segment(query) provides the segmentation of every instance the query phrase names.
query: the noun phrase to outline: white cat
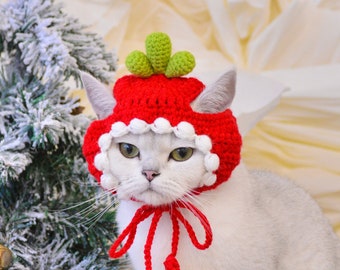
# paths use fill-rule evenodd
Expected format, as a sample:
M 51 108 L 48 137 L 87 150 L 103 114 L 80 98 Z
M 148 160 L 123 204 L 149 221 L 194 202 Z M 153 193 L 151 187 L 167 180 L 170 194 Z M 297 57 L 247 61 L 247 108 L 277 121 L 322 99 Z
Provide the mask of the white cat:
M 200 244 L 212 236 L 211 246 L 201 250 L 193 244 L 189 233 L 178 218 L 172 221 L 171 210 L 162 212 L 158 223 L 152 223 L 153 213 L 144 220 L 140 220 L 137 225 L 137 231 L 131 247 L 128 252 L 134 269 L 139 270 L 145 269 L 145 244 L 152 224 L 156 227 L 152 244 L 149 246 L 152 269 L 164 269 L 163 263 L 172 250 L 174 241 L 174 224 L 180 223 L 179 238 L 175 255 L 182 270 L 198 269 L 231 270 L 340 270 L 340 242 L 315 201 L 304 191 L 291 182 L 272 173 L 260 171 L 249 172 L 241 162 L 233 171 L 229 180 L 212 189 L 197 194 L 192 191 L 210 181 L 211 174 L 207 173 L 207 153 L 196 148 L 201 145 L 192 140 L 177 135 L 173 132 L 154 132 L 155 123 L 150 123 L 149 129 L 142 132 L 121 134 L 108 141 L 105 135 L 100 143 L 108 158 L 108 163 L 102 162 L 99 154 L 96 161 L 98 168 L 109 172 L 110 177 L 101 177 L 101 183 L 104 188 L 115 192 L 120 200 L 120 204 L 117 214 L 117 221 L 121 232 L 128 226 L 142 205 L 158 206 L 181 202 L 190 209 L 179 207 L 178 210 L 192 227 Z M 215 84 L 202 92 L 192 104 L 192 110 L 211 114 L 223 111 L 229 106 L 234 96 L 235 88 L 235 72 L 231 71 L 222 76 Z M 81 74 L 91 104 L 99 117 L 104 118 L 111 114 L 116 102 L 103 85 L 87 74 Z M 159 119 L 160 123 L 167 124 L 163 119 Z M 208 232 L 210 224 L 212 235 Z

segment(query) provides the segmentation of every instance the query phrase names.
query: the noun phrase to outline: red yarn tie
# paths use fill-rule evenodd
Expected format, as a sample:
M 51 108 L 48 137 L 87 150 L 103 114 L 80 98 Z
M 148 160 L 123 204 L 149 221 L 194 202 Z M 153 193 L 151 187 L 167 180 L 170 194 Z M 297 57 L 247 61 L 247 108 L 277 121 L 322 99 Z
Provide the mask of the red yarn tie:
M 109 256 L 112 258 L 116 258 L 120 257 L 126 253 L 132 245 L 134 241 L 138 225 L 153 214 L 144 249 L 145 267 L 146 270 L 152 270 L 151 249 L 158 223 L 161 217 L 164 212 L 169 212 L 172 223 L 172 227 L 173 231 L 172 236 L 171 252 L 164 262 L 165 270 L 180 270 L 180 265 L 176 258 L 180 232 L 179 221 L 183 224 L 190 238 L 193 245 L 197 248 L 201 250 L 207 249 L 212 244 L 212 231 L 209 222 L 203 213 L 193 205 L 190 203 L 177 202 L 170 205 L 156 207 L 148 205 L 144 205 L 137 210 L 134 216 L 129 224 L 118 237 L 109 250 Z M 205 231 L 205 239 L 204 243 L 200 243 L 197 238 L 194 230 L 189 222 L 177 208 L 185 208 L 194 214 L 199 220 Z M 126 243 L 118 250 L 119 247 L 126 238 Z

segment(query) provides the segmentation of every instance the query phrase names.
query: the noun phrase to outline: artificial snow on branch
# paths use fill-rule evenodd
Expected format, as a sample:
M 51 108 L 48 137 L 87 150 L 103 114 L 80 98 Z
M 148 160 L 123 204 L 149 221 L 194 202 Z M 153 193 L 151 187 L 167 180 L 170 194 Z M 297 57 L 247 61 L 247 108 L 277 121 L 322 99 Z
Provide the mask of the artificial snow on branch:
M 14 0 L 0 6 L 0 202 L 0 244 L 8 248 L 13 254 L 14 260 L 11 269 L 70 269 L 74 270 L 87 269 L 114 269 L 116 262 L 108 260 L 106 251 L 114 233 L 114 215 L 115 203 L 109 194 L 99 192 L 96 182 L 90 177 L 81 150 L 84 132 L 89 123 L 89 118 L 76 112 L 79 106 L 78 100 L 69 97 L 68 90 L 69 80 L 79 81 L 79 70 L 86 71 L 105 83 L 113 81 L 116 64 L 114 54 L 106 51 L 102 39 L 95 34 L 86 32 L 86 28 L 75 19 L 64 13 L 61 5 L 49 0 Z

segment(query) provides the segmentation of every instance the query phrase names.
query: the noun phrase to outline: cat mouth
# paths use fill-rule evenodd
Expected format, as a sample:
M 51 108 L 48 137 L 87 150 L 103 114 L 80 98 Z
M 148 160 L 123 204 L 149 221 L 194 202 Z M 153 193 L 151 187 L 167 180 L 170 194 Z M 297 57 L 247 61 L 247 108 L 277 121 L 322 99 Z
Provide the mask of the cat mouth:
M 136 196 L 137 200 L 139 200 L 147 204 L 158 206 L 159 205 L 169 204 L 173 202 L 174 200 L 165 194 L 159 191 L 153 187 L 151 186 L 148 187 L 148 188 L 141 192 L 140 192 L 138 196 Z
M 163 195 L 153 187 L 150 185 L 149 186 L 149 187 L 142 192 L 140 193 L 143 194 L 150 194 L 150 193 L 154 194 Z

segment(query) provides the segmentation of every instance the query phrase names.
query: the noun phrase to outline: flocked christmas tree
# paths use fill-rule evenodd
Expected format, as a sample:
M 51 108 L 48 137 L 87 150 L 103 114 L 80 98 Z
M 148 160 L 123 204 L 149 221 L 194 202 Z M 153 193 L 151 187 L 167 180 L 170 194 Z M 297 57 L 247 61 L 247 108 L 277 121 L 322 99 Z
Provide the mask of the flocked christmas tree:
M 108 196 L 98 193 L 98 188 L 89 175 L 81 151 L 82 138 L 90 119 L 76 111 L 79 107 L 78 101 L 69 97 L 67 85 L 70 80 L 79 81 L 79 70 L 86 71 L 106 83 L 113 79 L 115 62 L 112 54 L 106 52 L 101 39 L 94 34 L 87 33 L 77 20 L 70 17 L 62 11 L 62 7 L 49 0 L 17 0 L 8 2 L 0 7 L 0 240 L 0 244 L 10 249 L 13 254 L 14 260 L 10 269 L 32 269 L 37 270 L 68 269 L 113 269 L 115 262 L 108 260 L 106 252 L 113 237 L 114 223 L 113 210 L 107 210 L 113 203 Z

